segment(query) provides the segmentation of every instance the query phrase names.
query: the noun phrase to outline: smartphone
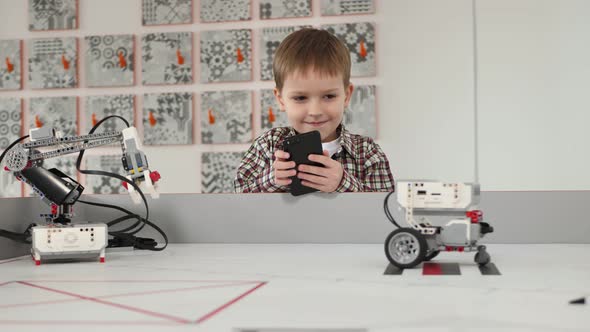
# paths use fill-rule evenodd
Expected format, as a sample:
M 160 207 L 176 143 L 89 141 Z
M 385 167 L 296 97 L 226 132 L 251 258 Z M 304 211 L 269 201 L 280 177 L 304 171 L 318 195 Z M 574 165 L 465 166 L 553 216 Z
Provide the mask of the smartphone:
M 305 133 L 285 138 L 283 142 L 282 150 L 288 152 L 290 156 L 289 161 L 295 161 L 297 167 L 301 164 L 323 167 L 323 165 L 309 160 L 308 157 L 311 154 L 323 155 L 323 150 L 321 140 L 321 136 L 318 130 Z M 317 189 L 312 188 L 302 185 L 299 178 L 296 176 L 291 177 L 290 191 L 293 196 L 297 196 L 317 191 Z

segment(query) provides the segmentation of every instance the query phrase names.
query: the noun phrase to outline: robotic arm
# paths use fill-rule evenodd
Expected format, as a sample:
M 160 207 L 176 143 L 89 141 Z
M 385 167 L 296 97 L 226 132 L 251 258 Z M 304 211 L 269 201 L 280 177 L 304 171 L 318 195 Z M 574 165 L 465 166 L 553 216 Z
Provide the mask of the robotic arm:
M 5 170 L 10 171 L 20 180 L 31 186 L 51 208 L 51 213 L 43 215 L 46 219 L 48 225 L 38 226 L 33 224 L 29 226 L 31 237 L 31 254 L 38 266 L 42 260 L 59 259 L 77 259 L 99 257 L 101 262 L 105 262 L 105 251 L 109 241 L 108 236 L 113 236 L 113 240 L 122 238 L 135 246 L 139 238 L 121 231 L 109 233 L 107 224 L 102 223 L 88 224 L 71 224 L 72 207 L 84 190 L 83 186 L 57 169 L 47 169 L 42 166 L 44 160 L 73 153 L 80 152 L 77 167 L 83 174 L 108 175 L 123 180 L 134 202 L 139 204 L 144 198 L 142 192 L 147 190 L 154 199 L 159 197 L 153 186 L 160 178 L 159 172 L 150 172 L 145 154 L 141 150 L 141 145 L 135 127 L 130 127 L 120 132 L 93 133 L 95 129 L 105 118 L 94 127 L 88 135 L 63 137 L 52 128 L 43 127 L 30 130 L 28 143 L 18 143 L 28 136 L 23 137 L 11 145 L 11 149 L 6 154 Z M 122 150 L 122 163 L 126 174 L 123 176 L 96 170 L 80 170 L 81 156 L 85 150 L 118 142 Z M 163 247 L 151 250 L 163 250 L 167 243 L 166 235 L 148 220 L 149 210 L 146 201 L 146 217 L 142 219 L 144 224 L 149 224 L 162 234 L 166 243 Z M 143 247 L 155 246 L 155 241 Z M 132 217 L 141 218 L 137 215 L 128 214 Z
M 30 142 L 17 144 L 8 152 L 6 158 L 5 169 L 12 172 L 20 180 L 31 186 L 35 192 L 39 193 L 43 200 L 52 207 L 51 222 L 64 224 L 69 223 L 72 215 L 71 207 L 78 199 L 84 190 L 83 186 L 57 169 L 48 170 L 42 167 L 43 160 L 115 143 L 120 143 L 122 151 L 122 163 L 126 173 L 125 178 L 149 192 L 154 199 L 160 197 L 152 185 L 160 179 L 159 172 L 150 172 L 145 154 L 140 150 L 141 144 L 135 127 L 130 127 L 118 132 L 110 132 L 68 137 L 61 137 L 53 128 L 43 127 L 30 130 Z M 141 197 L 134 187 L 124 184 L 136 204 L 141 202 Z M 46 149 L 43 153 L 40 149 Z

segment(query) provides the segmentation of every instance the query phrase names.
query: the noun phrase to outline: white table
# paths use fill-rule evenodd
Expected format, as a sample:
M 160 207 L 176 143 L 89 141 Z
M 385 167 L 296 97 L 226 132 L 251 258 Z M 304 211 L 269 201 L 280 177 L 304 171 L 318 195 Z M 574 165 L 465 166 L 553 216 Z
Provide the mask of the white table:
M 271 331 L 275 328 L 355 328 L 376 331 L 404 330 L 418 328 L 422 331 L 469 330 L 475 327 L 506 330 L 531 331 L 575 329 L 582 331 L 590 330 L 590 305 L 570 305 L 572 299 L 590 295 L 590 245 L 488 245 L 488 250 L 502 276 L 483 276 L 473 262 L 473 253 L 440 253 L 435 262 L 460 262 L 461 276 L 424 276 L 421 268 L 407 270 L 401 275 L 383 275 L 387 262 L 381 245 L 308 245 L 174 244 L 162 252 L 133 251 L 109 253 L 105 264 L 94 262 L 50 263 L 35 266 L 28 256 L 0 262 L 0 331 L 38 331 L 45 326 L 55 331 L 182 331 L 186 330 L 219 331 L 236 331 L 240 329 Z

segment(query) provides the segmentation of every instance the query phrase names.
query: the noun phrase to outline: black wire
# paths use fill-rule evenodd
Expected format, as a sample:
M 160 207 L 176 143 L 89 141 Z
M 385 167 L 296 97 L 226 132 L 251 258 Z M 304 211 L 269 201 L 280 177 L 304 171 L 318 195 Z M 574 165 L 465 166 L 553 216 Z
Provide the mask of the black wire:
M 163 231 L 162 229 L 153 223 L 146 219 L 142 218 L 138 215 L 118 206 L 100 203 L 90 202 L 86 201 L 78 200 L 78 202 L 85 204 L 101 207 L 109 208 L 118 210 L 127 213 L 127 215 L 117 218 L 111 221 L 107 222 L 108 228 L 123 221 L 132 218 L 138 218 L 144 223 L 154 228 L 157 232 L 161 234 L 165 242 L 164 246 L 160 248 L 151 247 L 149 248 L 142 248 L 142 244 L 138 243 L 133 244 L 141 249 L 157 251 L 163 250 L 167 247 L 168 241 L 167 235 Z M 137 231 L 130 233 L 126 233 L 122 231 L 117 231 L 109 232 L 110 235 L 127 239 L 133 240 L 132 234 L 136 233 Z
M 146 208 L 146 216 L 144 218 L 121 207 L 107 204 L 95 203 L 79 200 L 77 201 L 85 204 L 115 209 L 127 214 L 127 215 L 117 218 L 107 223 L 107 227 L 111 227 L 128 219 L 136 219 L 137 221 L 130 226 L 121 230 L 108 232 L 110 236 L 121 238 L 130 242 L 137 248 L 156 251 L 160 251 L 167 247 L 168 239 L 163 230 L 153 223 L 149 221 L 149 207 L 145 196 L 140 188 L 132 181 L 124 177 L 114 173 L 95 170 L 84 170 L 80 169 L 81 163 L 85 150 L 81 150 L 76 161 L 76 168 L 81 173 L 91 175 L 100 175 L 115 178 L 125 182 L 132 186 L 139 193 Z M 164 239 L 165 243 L 163 247 L 159 248 L 155 248 L 155 246 L 146 246 L 139 242 L 139 239 L 133 235 L 141 231 L 147 224 L 160 233 Z M 129 128 L 129 123 L 123 118 L 116 115 L 112 115 L 104 118 L 95 125 L 88 133 L 91 134 L 105 121 L 110 118 L 118 118 L 124 121 Z
M 396 222 L 391 213 L 389 209 L 388 203 L 389 197 L 396 191 L 393 191 L 388 193 L 384 200 L 384 211 L 386 216 L 397 228 L 401 228 L 401 226 Z

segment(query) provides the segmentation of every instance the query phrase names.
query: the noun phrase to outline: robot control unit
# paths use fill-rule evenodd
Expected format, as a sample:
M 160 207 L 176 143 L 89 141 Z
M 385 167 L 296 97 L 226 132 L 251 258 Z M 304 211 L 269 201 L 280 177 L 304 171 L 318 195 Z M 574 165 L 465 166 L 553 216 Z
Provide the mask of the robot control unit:
M 477 244 L 485 234 L 493 232 L 493 227 L 483 221 L 483 213 L 475 207 L 479 203 L 480 193 L 479 184 L 467 183 L 447 183 L 432 181 L 417 181 L 409 180 L 396 182 L 397 198 L 395 202 L 398 211 L 403 214 L 409 227 L 402 227 L 397 223 L 389 209 L 389 197 L 396 192 L 390 192 L 386 197 L 384 203 L 385 215 L 398 228 L 389 234 L 385 242 L 385 253 L 390 263 L 400 269 L 411 268 L 425 261 L 429 261 L 435 257 L 442 251 L 476 252 L 474 259 L 477 264 L 482 265 L 488 264 L 491 260 L 485 246 Z M 430 219 L 447 221 L 444 226 L 435 226 Z
M 145 154 L 140 150 L 141 146 L 135 127 L 130 127 L 120 131 L 109 132 L 67 137 L 61 137 L 60 133 L 49 127 L 30 129 L 28 142 L 17 144 L 6 153 L 5 170 L 13 173 L 16 178 L 30 186 L 51 209 L 51 213 L 41 215 L 46 220 L 46 225 L 35 225 L 30 229 L 31 237 L 31 254 L 37 265 L 46 260 L 63 259 L 80 259 L 99 258 L 102 263 L 105 259 L 105 252 L 108 242 L 107 225 L 102 223 L 88 224 L 71 224 L 74 203 L 78 200 L 84 189 L 79 183 L 56 168 L 48 169 L 43 167 L 43 160 L 111 144 L 120 144 L 122 151 L 122 162 L 126 175 L 116 177 L 134 184 L 126 187 L 135 203 L 142 202 L 142 196 L 135 188 L 141 186 L 155 198 L 159 197 L 153 185 L 160 177 L 159 172 L 150 172 Z M 97 171 L 85 171 L 89 174 L 107 175 L 108 173 Z

